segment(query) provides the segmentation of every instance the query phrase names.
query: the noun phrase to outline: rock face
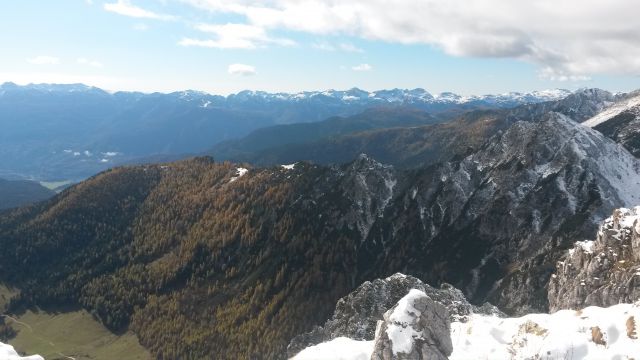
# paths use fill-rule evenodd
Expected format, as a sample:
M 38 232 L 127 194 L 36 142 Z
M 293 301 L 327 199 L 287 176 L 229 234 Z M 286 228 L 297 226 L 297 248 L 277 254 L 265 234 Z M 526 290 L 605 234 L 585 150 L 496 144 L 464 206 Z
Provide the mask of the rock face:
M 383 319 L 385 313 L 390 309 L 412 289 L 416 289 L 424 293 L 432 300 L 444 306 L 450 321 L 465 321 L 470 314 L 478 313 L 501 316 L 505 315 L 489 303 L 479 307 L 470 304 L 465 298 L 461 291 L 445 283 L 440 289 L 433 288 L 414 277 L 397 273 L 387 278 L 368 281 L 359 286 L 356 290 L 338 301 L 333 316 L 327 321 L 323 327 L 317 327 L 308 333 L 300 335 L 294 338 L 289 345 L 288 352 L 289 358 L 305 348 L 340 337 L 345 337 L 357 340 L 374 340 L 378 320 Z
M 458 161 L 452 161 L 412 173 L 398 182 L 397 193 L 384 213 L 384 218 L 374 224 L 360 250 L 358 264 L 362 280 L 384 276 L 396 271 L 412 274 L 434 285 L 445 281 L 461 289 L 472 302 L 491 302 L 507 312 L 517 314 L 546 311 L 548 307 L 546 287 L 556 262 L 576 238 L 586 238 L 596 232 L 599 221 L 619 206 L 631 206 L 640 202 L 640 163 L 622 147 L 596 131 L 581 125 L 563 115 L 552 113 L 537 122 L 518 122 L 486 143 L 479 151 Z M 389 271 L 381 274 L 380 269 Z
M 385 313 L 383 321 L 379 321 L 371 360 L 446 360 L 453 350 L 451 339 L 449 313 L 443 305 L 434 301 L 422 291 L 413 289 L 392 308 Z
M 606 136 L 621 144 L 635 156 L 640 158 L 640 92 L 635 96 L 620 102 L 585 123 Z
M 632 209 L 618 209 L 614 211 L 613 215 L 604 221 L 599 230 L 595 241 L 579 241 L 567 253 L 564 259 L 557 263 L 556 270 L 549 284 L 549 305 L 551 311 L 562 309 L 578 309 L 592 305 L 605 307 L 621 303 L 631 303 L 640 299 L 640 206 Z

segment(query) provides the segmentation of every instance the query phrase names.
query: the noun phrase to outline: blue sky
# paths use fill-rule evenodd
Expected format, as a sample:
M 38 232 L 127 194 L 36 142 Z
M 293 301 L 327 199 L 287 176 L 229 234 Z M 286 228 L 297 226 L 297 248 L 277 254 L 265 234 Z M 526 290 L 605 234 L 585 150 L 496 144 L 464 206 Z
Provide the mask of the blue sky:
M 243 89 L 290 92 L 358 87 L 368 90 L 422 87 L 432 92 L 453 91 L 465 95 L 561 88 L 599 87 L 614 91 L 629 91 L 640 87 L 640 26 L 634 17 L 640 7 L 623 0 L 607 1 L 607 8 L 575 0 L 558 1 L 537 0 L 535 6 L 509 0 L 353 0 L 348 2 L 333 0 L 64 0 L 53 1 L 22 0 L 0 2 L 0 81 L 69 83 L 81 82 L 111 90 L 171 91 L 191 89 L 226 95 Z M 570 5 L 581 6 L 578 12 Z

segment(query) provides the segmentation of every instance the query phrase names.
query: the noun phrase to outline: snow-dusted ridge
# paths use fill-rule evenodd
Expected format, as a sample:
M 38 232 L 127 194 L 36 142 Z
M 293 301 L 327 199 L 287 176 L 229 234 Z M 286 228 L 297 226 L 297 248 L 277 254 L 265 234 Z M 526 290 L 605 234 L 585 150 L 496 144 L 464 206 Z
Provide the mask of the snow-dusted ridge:
M 590 127 L 594 127 L 609 120 L 614 117 L 625 111 L 632 109 L 632 108 L 640 106 L 640 95 L 639 95 L 620 101 L 607 108 L 595 116 L 588 120 L 583 123 L 586 126 Z

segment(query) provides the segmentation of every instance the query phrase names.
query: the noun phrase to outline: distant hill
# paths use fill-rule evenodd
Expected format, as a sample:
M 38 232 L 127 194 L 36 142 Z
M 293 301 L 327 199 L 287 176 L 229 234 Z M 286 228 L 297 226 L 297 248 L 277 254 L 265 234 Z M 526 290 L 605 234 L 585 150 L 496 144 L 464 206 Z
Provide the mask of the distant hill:
M 293 163 L 299 161 L 309 161 L 322 164 L 338 164 L 351 161 L 362 153 L 367 153 L 382 162 L 405 168 L 424 166 L 467 154 L 477 148 L 492 135 L 507 128 L 516 121 L 536 121 L 550 111 L 563 114 L 578 122 L 583 122 L 614 103 L 625 95 L 615 95 L 599 89 L 583 89 L 559 100 L 523 105 L 509 109 L 472 110 L 451 120 L 443 114 L 435 116 L 414 109 L 400 108 L 372 109 L 351 117 L 330 119 L 318 123 L 277 126 L 259 129 L 242 139 L 218 144 L 210 152 L 216 159 L 246 162 L 261 166 Z
M 18 180 L 12 181 L 0 179 L 0 210 L 16 207 L 44 200 L 49 198 L 56 194 L 55 192 L 46 188 L 35 182 Z
M 310 143 L 327 138 L 337 137 L 364 131 L 389 128 L 413 127 L 444 122 L 447 118 L 443 116 L 435 116 L 419 109 L 405 107 L 397 108 L 375 108 L 367 110 L 362 113 L 348 117 L 333 117 L 323 121 L 311 123 L 302 123 L 286 125 L 280 125 L 258 129 L 241 139 L 222 142 L 209 151 L 217 160 L 256 161 L 256 155 L 269 148 L 287 148 L 292 145 Z
M 465 97 L 450 93 L 433 95 L 422 89 L 404 90 L 398 89 L 369 92 L 354 88 L 346 91 L 303 92 L 292 94 L 245 91 L 224 97 L 195 91 L 145 94 L 134 92 L 121 92 L 111 93 L 81 84 L 63 85 L 36 84 L 21 86 L 5 82 L 0 88 L 0 177 L 15 176 L 50 181 L 83 179 L 117 164 L 130 162 L 134 159 L 203 152 L 220 142 L 243 137 L 257 129 L 275 125 L 316 122 L 335 116 L 349 117 L 374 107 L 408 107 L 451 117 L 473 109 L 508 108 L 527 103 L 534 103 L 565 97 L 570 93 L 565 90 Z

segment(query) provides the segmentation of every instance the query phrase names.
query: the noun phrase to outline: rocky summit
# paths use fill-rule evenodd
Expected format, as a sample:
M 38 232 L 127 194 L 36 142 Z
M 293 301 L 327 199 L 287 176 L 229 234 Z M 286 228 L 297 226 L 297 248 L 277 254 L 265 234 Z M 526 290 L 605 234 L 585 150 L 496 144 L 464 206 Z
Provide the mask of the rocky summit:
M 497 308 L 489 304 L 485 304 L 479 307 L 469 303 L 464 296 L 461 291 L 448 284 L 444 284 L 439 288 L 435 288 L 412 276 L 397 273 L 387 278 L 364 282 L 355 290 L 338 301 L 334 312 L 330 319 L 322 326 L 315 327 L 312 331 L 295 337 L 289 345 L 287 351 L 289 356 L 293 356 L 304 348 L 343 337 L 359 340 L 373 340 L 376 335 L 376 328 L 379 322 L 389 310 L 395 307 L 397 302 L 413 289 L 421 292 L 445 308 L 440 312 L 449 316 L 447 323 L 454 321 L 466 321 L 469 315 L 477 313 L 500 316 L 505 316 Z

